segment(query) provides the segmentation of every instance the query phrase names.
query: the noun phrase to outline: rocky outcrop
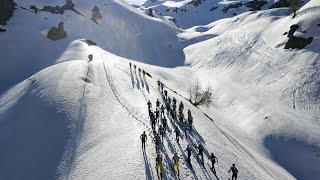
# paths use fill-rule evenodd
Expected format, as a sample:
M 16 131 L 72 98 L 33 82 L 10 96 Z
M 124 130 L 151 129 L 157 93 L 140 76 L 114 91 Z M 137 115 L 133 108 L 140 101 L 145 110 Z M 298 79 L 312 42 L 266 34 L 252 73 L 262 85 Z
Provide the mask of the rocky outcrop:
M 65 31 L 64 30 L 64 26 L 63 22 L 61 22 L 58 24 L 58 28 L 54 27 L 52 27 L 49 31 L 47 35 L 47 39 L 48 38 L 52 40 L 59 40 L 65 38 L 67 36 L 67 32 Z
M 7 29 L 4 29 L 0 28 L 0 33 L 7 31 L 5 30 Z
M 250 1 L 246 3 L 245 2 L 245 6 L 249 8 L 250 11 L 254 11 L 261 10 L 263 6 L 267 4 L 269 2 L 262 0 L 263 1 L 259 0 L 252 0 L 254 1 Z
M 240 2 L 238 3 L 234 3 L 223 8 L 222 12 L 225 14 L 226 13 L 230 10 L 228 9 L 232 9 L 235 8 L 236 9 L 244 5 L 242 4 L 244 3 Z
M 280 0 L 276 2 L 269 7 L 269 9 L 278 8 L 285 7 L 289 7 L 290 3 L 289 5 L 289 0 Z
M 295 33 L 298 28 L 299 30 L 299 25 L 295 24 L 295 25 L 290 26 L 290 29 L 288 33 L 287 32 L 287 36 L 289 39 L 284 48 L 287 49 L 291 49 L 289 48 L 295 49 L 295 48 L 299 49 L 303 49 L 304 48 L 313 41 L 313 37 L 310 37 L 306 38 L 294 36 L 294 32 Z
M 0 24 L 2 25 L 6 25 L 8 20 L 13 16 L 13 13 L 16 8 L 16 3 L 12 0 L 0 0 Z
M 98 20 L 97 22 L 98 19 L 102 19 L 102 15 L 100 14 L 99 9 L 96 5 L 92 10 L 92 15 L 91 20 L 97 24 L 98 24 Z
M 66 1 L 65 5 L 61 6 L 45 6 L 41 9 L 39 9 L 35 6 L 30 6 L 30 9 L 34 11 L 34 13 L 38 13 L 40 11 L 49 12 L 53 14 L 64 14 L 66 10 L 69 10 L 74 12 L 83 16 L 83 14 L 82 14 L 74 8 L 75 6 L 73 2 L 71 1 L 73 0 L 66 0 Z

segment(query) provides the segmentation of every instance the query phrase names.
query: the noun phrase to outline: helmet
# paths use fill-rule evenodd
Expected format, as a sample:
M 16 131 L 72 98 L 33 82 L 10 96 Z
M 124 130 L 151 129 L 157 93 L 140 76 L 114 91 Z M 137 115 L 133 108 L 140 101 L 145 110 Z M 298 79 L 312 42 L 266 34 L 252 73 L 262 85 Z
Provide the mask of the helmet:
M 232 166 L 235 166 L 235 164 L 232 164 Z

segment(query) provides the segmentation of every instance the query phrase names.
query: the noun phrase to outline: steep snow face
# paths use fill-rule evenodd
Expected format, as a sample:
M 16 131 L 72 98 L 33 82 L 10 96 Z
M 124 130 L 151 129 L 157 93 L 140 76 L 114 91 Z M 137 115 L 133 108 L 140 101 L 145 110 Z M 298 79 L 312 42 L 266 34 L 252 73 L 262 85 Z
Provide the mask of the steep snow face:
M 28 77 L 43 68 L 52 65 L 70 43 L 76 39 L 89 39 L 95 42 L 101 47 L 111 52 L 120 56 L 145 62 L 156 65 L 171 67 L 183 65 L 184 55 L 176 34 L 179 30 L 164 21 L 150 17 L 144 14 L 122 1 L 105 0 L 103 1 L 98 0 L 90 1 L 83 0 L 79 1 L 56 1 L 40 0 L 34 1 L 16 0 L 17 5 L 13 15 L 5 26 L 0 26 L 7 31 L 0 34 L 1 63 L 0 70 L 0 79 L 1 83 L 0 92 L 2 92 L 10 86 Z M 63 22 L 64 30 L 67 34 L 65 38 L 55 41 L 53 41 L 47 38 L 48 31 L 53 27 L 58 27 L 59 22 Z M 18 53 L 12 53 L 14 51 Z
M 316 179 L 320 178 L 319 169 L 314 169 L 314 164 L 319 163 L 320 141 L 319 102 L 319 79 L 320 75 L 319 66 L 320 60 L 319 41 L 320 29 L 318 25 L 319 21 L 319 6 L 313 6 L 311 2 L 297 12 L 297 18 L 286 16 L 285 12 L 275 10 L 253 13 L 245 13 L 237 17 L 222 20 L 205 26 L 193 28 L 179 36 L 187 38 L 195 38 L 204 35 L 215 35 L 216 37 L 185 48 L 186 62 L 191 65 L 200 82 L 205 85 L 209 83 L 214 87 L 214 100 L 209 109 L 203 109 L 209 114 L 224 117 L 219 123 L 234 130 L 241 129 L 248 135 L 260 140 L 269 151 L 271 156 L 298 179 Z M 285 45 L 289 40 L 288 35 L 291 25 L 296 25 L 300 26 L 294 33 L 294 37 L 313 37 L 313 41 L 302 50 L 296 49 L 284 50 Z M 293 155 L 301 157 L 299 161 L 300 167 L 291 164 L 297 164 Z M 193 31 L 201 28 L 206 30 L 202 33 Z M 287 151 L 281 151 L 284 147 Z
M 237 16 L 243 13 L 248 11 L 255 12 L 261 10 L 265 10 L 269 8 L 285 8 L 288 15 L 291 13 L 287 8 L 289 4 L 287 0 L 284 0 L 279 5 L 274 5 L 276 1 L 262 0 L 248 0 L 250 1 L 226 0 L 221 1 L 219 0 L 187 0 L 161 1 L 147 0 L 140 8 L 141 10 L 147 12 L 149 15 L 149 9 L 153 9 L 153 15 L 165 19 L 178 27 L 183 28 L 189 28 L 200 25 L 205 25 L 217 20 L 225 18 Z M 307 0 L 302 3 L 308 2 Z
M 194 124 L 193 131 L 185 133 L 183 127 L 177 119 L 173 119 L 165 112 L 168 123 L 167 134 L 164 138 L 163 145 L 160 150 L 164 160 L 163 179 L 176 179 L 171 166 L 173 153 L 177 152 L 180 157 L 180 169 L 181 177 L 185 179 L 211 179 L 215 178 L 208 165 L 204 164 L 205 170 L 196 158 L 197 152 L 194 146 L 201 142 L 205 147 L 204 154 L 205 162 L 209 153 L 214 152 L 219 159 L 217 170 L 217 177 L 221 179 L 229 177 L 228 171 L 232 163 L 236 163 L 239 170 L 239 179 L 293 179 L 293 177 L 266 156 L 265 152 L 255 143 L 234 135 L 227 129 L 215 123 L 218 119 L 214 116 L 214 121 L 210 119 L 200 110 L 179 95 L 186 96 L 188 84 L 194 82 L 189 76 L 193 69 L 187 67 L 183 67 L 171 69 L 153 66 L 124 59 L 104 51 L 98 47 L 90 46 L 78 41 L 73 44 L 82 44 L 83 52 L 71 47 L 65 52 L 62 59 L 68 60 L 43 70 L 15 86 L 0 98 L 0 129 L 1 134 L 0 143 L 1 147 L 0 178 L 9 180 L 24 179 L 103 179 L 151 179 L 158 177 L 155 168 L 155 151 L 153 139 L 154 135 L 151 127 L 147 109 L 147 100 L 151 100 L 155 111 L 154 103 L 158 98 L 164 105 L 164 100 L 158 90 L 156 80 L 161 79 L 165 84 L 171 98 L 175 97 L 179 103 L 183 101 L 185 109 L 184 114 L 190 109 L 194 118 Z M 76 52 L 83 55 L 89 52 L 98 57 L 90 62 L 70 58 Z M 146 152 L 141 152 L 140 135 L 145 130 L 148 136 Z M 187 164 L 184 150 L 188 144 L 192 147 L 191 167 Z M 174 130 L 177 126 L 181 133 L 180 143 L 176 143 Z M 138 72 L 139 67 L 149 73 L 153 78 Z M 237 134 L 243 135 L 240 130 Z M 131 69 L 128 62 L 132 63 Z

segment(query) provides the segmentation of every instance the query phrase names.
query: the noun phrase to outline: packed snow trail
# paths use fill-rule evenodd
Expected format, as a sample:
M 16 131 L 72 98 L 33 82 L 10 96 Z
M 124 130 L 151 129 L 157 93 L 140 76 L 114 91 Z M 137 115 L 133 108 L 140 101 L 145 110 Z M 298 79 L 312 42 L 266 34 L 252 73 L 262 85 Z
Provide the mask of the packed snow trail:
M 174 121 L 166 115 L 167 119 L 172 123 L 169 123 L 168 132 L 166 139 L 164 140 L 163 147 L 161 151 L 164 155 L 165 159 L 164 174 L 164 180 L 166 176 L 172 174 L 171 163 L 171 157 L 174 152 L 178 152 L 180 156 L 185 158 L 185 154 L 183 152 L 187 144 L 190 143 L 193 147 L 199 141 L 204 143 L 203 139 L 199 133 L 198 133 L 196 127 L 187 142 L 188 143 L 184 142 L 185 138 L 181 140 L 180 144 L 176 144 L 174 137 L 173 130 L 176 125 Z M 104 63 L 106 75 L 112 88 L 120 102 L 129 102 L 133 100 L 127 99 L 122 99 L 124 98 L 123 94 L 129 93 L 130 92 L 125 92 L 116 87 L 117 85 L 112 82 L 119 82 L 123 81 L 123 78 L 131 78 L 129 71 L 130 71 L 128 62 L 124 65 L 122 65 L 118 62 L 116 62 L 110 58 L 104 58 Z M 191 164 L 192 162 L 194 171 L 190 170 L 190 168 L 187 164 L 184 158 L 182 158 L 180 163 L 181 167 L 181 178 L 188 177 L 192 179 L 203 178 L 211 179 L 215 179 L 214 175 L 206 169 L 201 166 L 197 161 L 192 159 Z M 140 96 L 136 96 L 136 98 L 140 97 L 145 103 L 141 105 L 144 106 L 147 112 L 147 99 L 152 99 L 152 102 L 155 102 L 156 98 L 162 100 L 162 96 L 158 91 L 147 94 L 145 89 L 137 89 L 141 94 Z M 143 114 L 145 115 L 140 115 L 137 119 L 149 127 L 146 128 L 150 137 L 153 137 L 151 128 L 149 124 L 149 119 L 147 113 Z M 149 147 L 153 147 L 153 143 L 148 142 L 147 149 L 147 156 L 155 159 L 156 156 L 154 147 L 151 152 Z M 229 176 L 225 173 L 228 169 L 221 169 L 219 163 L 217 167 L 217 172 L 222 174 L 221 175 L 217 174 L 218 177 Z M 133 116 L 136 116 L 141 113 L 133 107 L 128 108 L 128 105 L 124 105 Z M 158 89 L 154 87 L 158 85 L 154 82 L 150 83 L 151 89 Z M 182 136 L 185 137 L 184 133 L 182 128 L 177 124 L 181 132 Z M 189 106 L 187 101 L 185 99 L 181 99 L 187 107 Z M 194 148 L 193 157 L 196 159 L 197 154 Z M 152 164 L 151 167 L 155 167 L 155 165 L 152 161 L 147 163 Z M 113 71 L 117 72 L 118 77 L 113 75 Z M 151 172 L 154 172 L 151 174 L 156 174 L 155 170 L 152 168 Z M 209 152 L 206 149 L 205 153 L 208 157 Z M 133 83 L 139 83 L 135 80 L 141 80 L 134 78 L 135 82 Z M 207 118 L 204 114 L 202 118 Z M 136 78 L 139 75 L 135 74 Z M 179 100 L 181 98 L 175 97 Z M 141 121 L 143 118 L 145 122 Z M 200 172 L 202 174 L 196 174 Z M 152 93 L 156 93 L 155 95 Z

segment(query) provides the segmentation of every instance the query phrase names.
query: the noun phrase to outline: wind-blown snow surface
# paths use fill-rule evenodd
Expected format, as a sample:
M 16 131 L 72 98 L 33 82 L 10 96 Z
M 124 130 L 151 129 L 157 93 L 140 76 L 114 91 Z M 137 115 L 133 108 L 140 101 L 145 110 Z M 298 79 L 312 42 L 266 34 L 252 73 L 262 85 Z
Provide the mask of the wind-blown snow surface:
M 12 87 L 0 96 L 0 179 L 149 179 L 157 179 L 155 168 L 155 150 L 147 112 L 147 100 L 154 102 L 158 98 L 163 102 L 157 89 L 156 80 L 160 79 L 169 91 L 169 96 L 174 96 L 185 104 L 184 114 L 190 108 L 194 118 L 194 130 L 187 139 L 179 126 L 182 133 L 180 145 L 175 142 L 173 128 L 177 122 L 169 120 L 169 131 L 161 149 L 165 162 L 164 173 L 165 179 L 175 179 L 170 164 L 173 153 L 177 151 L 181 159 L 181 179 L 215 179 L 206 163 L 204 170 L 195 159 L 196 152 L 193 148 L 192 164 L 194 171 L 186 164 L 186 156 L 182 152 L 188 144 L 193 146 L 199 142 L 205 144 L 205 155 L 213 151 L 218 158 L 217 175 L 220 180 L 230 177 L 227 171 L 234 162 L 239 170 L 239 179 L 307 179 L 316 180 L 320 179 L 319 158 L 320 147 L 319 102 L 319 22 L 318 9 L 319 0 L 314 0 L 302 7 L 295 19 L 288 17 L 285 10 L 273 10 L 245 13 L 237 17 L 217 21 L 207 25 L 194 27 L 184 31 L 174 31 L 183 46 L 198 42 L 184 49 L 185 62 L 191 66 L 172 68 L 162 68 L 137 62 L 120 57 L 94 46 L 89 46 L 81 40 L 73 41 L 69 44 L 70 39 L 57 42 L 60 50 L 56 52 L 55 48 L 39 50 L 39 56 L 53 64 Z M 213 89 L 213 103 L 207 108 L 195 108 L 182 97 L 188 98 L 189 85 L 194 83 L 197 78 L 203 87 L 210 83 Z M 296 34 L 305 37 L 313 36 L 314 40 L 302 50 L 284 50 L 283 47 L 288 38 L 282 34 L 288 32 L 292 24 L 300 24 Z M 139 136 L 145 130 L 148 135 L 146 154 L 142 154 Z M 130 69 L 129 61 L 150 73 L 153 77 L 139 75 L 138 70 Z M 92 62 L 86 62 L 89 52 L 95 57 Z M 152 51 L 153 46 L 145 46 L 143 53 Z M 155 65 L 155 59 L 147 59 Z M 157 58 L 161 59 L 167 54 L 161 55 Z M 30 72 L 28 66 L 24 72 Z M 76 37 L 86 38 L 80 35 Z
M 91 62 L 75 59 L 58 64 L 45 69 L 19 84 L 2 96 L 1 101 L 1 148 L 0 152 L 2 160 L 0 164 L 1 173 L 1 179 L 106 179 L 136 179 L 155 178 L 155 151 L 152 140 L 151 130 L 147 113 L 147 99 L 154 101 L 161 97 L 157 89 L 155 80 L 159 78 L 163 79 L 166 85 L 171 88 L 186 87 L 189 78 L 185 75 L 190 72 L 191 68 L 177 68 L 170 71 L 166 69 L 138 63 L 134 63 L 139 67 L 144 69 L 152 74 L 154 78 L 144 77 L 129 67 L 128 61 L 104 51 L 97 47 L 87 47 L 97 58 Z M 174 179 L 170 165 L 173 153 L 178 152 L 181 157 L 181 173 L 183 178 L 192 179 L 214 178 L 213 174 L 207 168 L 203 170 L 193 156 L 192 161 L 194 172 L 185 164 L 186 158 L 183 152 L 187 144 L 193 145 L 201 142 L 206 146 L 205 155 L 213 150 L 219 158 L 218 176 L 222 178 L 228 177 L 227 171 L 230 165 L 235 162 L 241 172 L 239 176 L 242 179 L 270 179 L 274 178 L 289 179 L 293 177 L 259 151 L 254 151 L 238 141 L 223 128 L 211 121 L 199 110 L 191 105 L 184 99 L 169 90 L 169 96 L 175 96 L 180 101 L 184 101 L 186 109 L 191 109 L 195 120 L 195 128 L 187 140 L 183 135 L 180 145 L 175 142 L 173 128 L 176 121 L 169 122 L 168 134 L 164 141 L 164 147 L 161 151 L 165 161 L 164 175 L 166 179 Z M 139 135 L 145 130 L 148 134 L 147 152 L 144 156 L 141 151 Z
M 8 31 L 0 34 L 1 41 L 0 42 L 1 55 L 0 78 L 1 85 L 0 92 L 7 90 L 9 86 L 21 81 L 38 71 L 53 64 L 59 57 L 73 40 L 80 39 L 89 39 L 95 42 L 101 47 L 113 53 L 124 57 L 162 66 L 171 67 L 183 65 L 184 57 L 182 47 L 176 35 L 180 30 L 169 24 L 164 21 L 147 16 L 121 0 L 106 0 L 102 1 L 98 0 L 86 1 L 88 0 L 73 1 L 75 9 L 84 15 L 83 16 L 67 9 L 64 14 L 52 14 L 48 12 L 41 11 L 36 14 L 29 8 L 33 5 L 40 9 L 45 5 L 54 7 L 57 5 L 62 6 L 65 4 L 65 0 L 55 1 L 39 0 L 35 1 L 15 0 L 18 6 L 14 13 L 13 17 L 8 21 L 6 26 L 2 26 Z M 64 28 L 67 33 L 67 38 L 57 41 L 51 41 L 46 37 L 48 30 L 54 26 L 57 27 L 59 22 L 64 22 Z M 90 20 L 94 6 L 98 7 L 103 18 L 96 24 Z M 18 53 L 11 53 L 14 49 Z M 27 10 L 21 8 L 27 8 Z

